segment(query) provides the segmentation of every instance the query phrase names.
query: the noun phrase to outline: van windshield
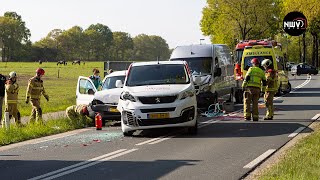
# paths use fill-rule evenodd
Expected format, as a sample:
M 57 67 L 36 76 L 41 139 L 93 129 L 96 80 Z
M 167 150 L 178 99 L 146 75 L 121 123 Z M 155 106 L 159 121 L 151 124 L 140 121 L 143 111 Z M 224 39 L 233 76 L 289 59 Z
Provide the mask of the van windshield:
M 189 84 L 190 82 L 187 72 L 185 68 L 184 64 L 156 64 L 156 65 L 134 66 L 131 67 L 126 83 L 127 86 L 136 86 L 151 85 L 172 84 Z
M 170 59 L 173 61 L 178 61 L 176 60 L 185 61 L 187 62 L 191 72 L 191 74 L 196 75 L 202 75 L 211 74 L 211 70 L 212 64 L 213 59 L 210 57 L 198 57 L 194 58 L 186 58 Z
M 107 77 L 102 87 L 102 90 L 109 89 L 117 88 L 116 87 L 116 82 L 117 80 L 121 80 L 122 82 L 123 83 L 124 83 L 125 77 L 126 76 L 113 76 L 111 77 Z
M 259 64 L 259 66 L 260 68 L 264 70 L 265 69 L 261 66 L 261 62 L 265 59 L 270 59 L 272 62 L 272 56 L 247 56 L 246 58 L 245 56 L 244 63 L 244 70 L 248 70 L 251 66 L 252 68 L 251 60 L 254 58 L 258 58 L 260 66 Z

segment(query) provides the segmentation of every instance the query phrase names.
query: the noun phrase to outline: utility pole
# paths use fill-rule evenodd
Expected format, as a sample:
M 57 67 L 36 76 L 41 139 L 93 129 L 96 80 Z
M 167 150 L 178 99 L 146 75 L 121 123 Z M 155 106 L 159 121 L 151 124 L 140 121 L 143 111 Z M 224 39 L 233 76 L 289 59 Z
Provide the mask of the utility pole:
M 305 33 L 303 33 L 303 63 L 306 63 L 306 44 Z

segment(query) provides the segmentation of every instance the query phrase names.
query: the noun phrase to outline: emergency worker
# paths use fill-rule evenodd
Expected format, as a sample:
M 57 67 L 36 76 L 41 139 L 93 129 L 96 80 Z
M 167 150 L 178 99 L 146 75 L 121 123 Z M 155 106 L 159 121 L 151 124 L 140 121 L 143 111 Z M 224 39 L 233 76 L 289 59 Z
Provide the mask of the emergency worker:
M 266 115 L 264 118 L 264 120 L 272 120 L 274 115 L 274 111 L 273 100 L 275 94 L 278 89 L 278 77 L 275 70 L 273 69 L 272 65 L 272 61 L 269 59 L 264 59 L 261 64 L 265 69 L 266 83 L 266 87 L 264 96 L 264 100 L 266 107 Z
M 92 120 L 89 118 L 94 116 L 94 111 L 92 111 L 91 107 L 83 104 L 79 104 L 81 105 L 73 105 L 67 108 L 66 111 L 66 116 L 70 119 L 72 123 L 74 123 L 79 126 L 84 126 L 90 123 L 92 123 Z
M 89 77 L 92 81 L 97 90 L 100 90 L 101 85 L 102 87 L 102 82 L 100 77 L 99 74 L 100 73 L 98 69 L 96 68 L 94 68 L 93 71 L 93 75 L 89 76 Z
M 36 71 L 36 75 L 33 77 L 29 79 L 26 95 L 26 103 L 28 104 L 30 101 L 31 100 L 32 109 L 30 118 L 30 122 L 34 122 L 34 121 L 42 123 L 42 110 L 40 106 L 40 98 L 42 94 L 48 102 L 49 100 L 49 96 L 46 94 L 45 89 L 43 85 L 43 80 L 41 79 L 45 72 L 42 68 L 38 68 Z
M 5 112 L 9 112 L 9 116 L 10 118 L 12 117 L 14 118 L 17 125 L 21 125 L 21 120 L 20 113 L 18 110 L 18 98 L 19 86 L 16 81 L 17 81 L 17 76 L 16 72 L 13 71 L 9 73 L 9 78 L 6 82 L 5 87 Z
M 244 118 L 247 120 L 251 120 L 251 114 L 252 116 L 253 121 L 257 121 L 259 120 L 258 101 L 260 96 L 261 86 L 261 81 L 264 87 L 266 84 L 266 79 L 265 75 L 263 71 L 259 66 L 259 61 L 256 57 L 251 60 L 252 67 L 249 68 L 248 72 L 247 72 L 244 80 L 242 86 L 244 92 L 243 97 L 244 95 Z M 252 111 L 250 111 L 250 105 L 252 101 Z

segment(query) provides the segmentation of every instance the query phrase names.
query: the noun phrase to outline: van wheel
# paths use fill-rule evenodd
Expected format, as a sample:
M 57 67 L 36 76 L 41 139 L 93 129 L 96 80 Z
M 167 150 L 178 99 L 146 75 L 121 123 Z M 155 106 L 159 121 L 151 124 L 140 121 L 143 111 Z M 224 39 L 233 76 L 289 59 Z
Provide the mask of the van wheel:
M 281 94 L 281 84 L 278 90 L 275 95 L 276 96 L 280 96 Z
M 191 135 L 196 135 L 198 131 L 198 123 L 196 122 L 197 123 L 193 126 L 188 128 L 188 134 Z
M 126 137 L 132 136 L 134 132 L 135 131 L 126 131 L 128 132 L 123 132 L 123 135 Z
M 290 93 L 292 89 L 291 86 L 291 84 L 292 83 L 288 82 L 288 86 L 286 92 L 284 93 Z

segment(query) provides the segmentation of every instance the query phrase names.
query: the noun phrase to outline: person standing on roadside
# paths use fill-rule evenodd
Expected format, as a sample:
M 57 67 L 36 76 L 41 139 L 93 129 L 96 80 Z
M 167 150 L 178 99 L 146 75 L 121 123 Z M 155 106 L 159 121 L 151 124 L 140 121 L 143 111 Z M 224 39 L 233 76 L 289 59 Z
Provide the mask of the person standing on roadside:
M 260 96 L 261 88 L 261 81 L 264 87 L 266 84 L 266 79 L 265 75 L 263 71 L 259 66 L 259 62 L 258 58 L 254 58 L 251 60 L 252 68 L 251 66 L 246 74 L 246 75 L 242 85 L 244 92 L 243 97 L 244 95 L 244 116 L 245 120 L 251 120 L 251 114 L 252 116 L 253 121 L 257 121 L 259 120 L 258 101 Z M 250 110 L 250 105 L 252 101 L 252 113 Z
M 9 73 L 9 78 L 6 82 L 5 89 L 5 112 L 9 112 L 9 118 L 14 117 L 15 121 L 17 125 L 21 125 L 21 120 L 20 113 L 18 109 L 18 98 L 19 86 L 17 83 L 17 76 L 16 72 L 13 71 Z
M 26 103 L 28 104 L 30 101 L 31 100 L 32 109 L 30 119 L 29 123 L 30 122 L 34 122 L 34 121 L 42 123 L 43 122 L 42 117 L 42 110 L 40 106 L 40 98 L 42 94 L 48 102 L 49 100 L 49 96 L 46 94 L 45 89 L 43 85 L 43 80 L 41 79 L 45 72 L 42 68 L 38 68 L 36 71 L 36 75 L 33 77 L 29 79 L 26 95 Z
M 5 94 L 5 89 L 6 77 L 1 74 L 0 75 L 0 119 L 2 118 L 2 114 L 3 110 L 2 105 L 3 107 L 3 102 Z
M 266 115 L 264 118 L 264 120 L 272 120 L 274 115 L 274 111 L 273 100 L 275 94 L 278 89 L 278 78 L 276 72 L 273 68 L 272 65 L 272 61 L 269 59 L 264 59 L 261 64 L 265 69 L 266 83 L 266 87 L 264 97 L 264 101 L 266 106 L 267 112 L 266 110 Z
M 89 77 L 92 81 L 97 90 L 101 90 L 100 89 L 102 86 L 102 82 L 100 77 L 99 74 L 100 73 L 98 69 L 96 68 L 94 68 L 93 71 L 93 75 L 89 76 Z

